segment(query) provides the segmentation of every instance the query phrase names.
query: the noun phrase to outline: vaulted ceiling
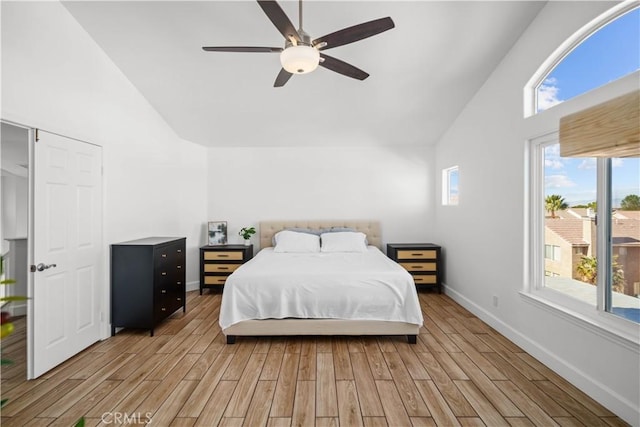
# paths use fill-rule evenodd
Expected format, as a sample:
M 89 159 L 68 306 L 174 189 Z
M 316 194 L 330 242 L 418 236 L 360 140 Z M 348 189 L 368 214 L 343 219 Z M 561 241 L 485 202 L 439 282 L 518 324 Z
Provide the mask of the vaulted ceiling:
M 541 1 L 304 1 L 304 30 L 315 38 L 352 25 L 387 16 L 394 20 L 396 28 L 373 37 L 327 51 L 331 55 L 366 71 L 371 77 L 361 82 L 321 68 L 307 75 L 294 76 L 283 88 L 274 88 L 273 83 L 281 67 L 277 53 L 205 53 L 200 47 L 214 45 L 283 46 L 283 38 L 255 1 L 70 1 L 62 3 L 180 137 L 205 146 L 359 146 L 433 144 L 442 135 L 544 5 Z M 282 1 L 280 5 L 294 24 L 298 27 L 298 2 Z

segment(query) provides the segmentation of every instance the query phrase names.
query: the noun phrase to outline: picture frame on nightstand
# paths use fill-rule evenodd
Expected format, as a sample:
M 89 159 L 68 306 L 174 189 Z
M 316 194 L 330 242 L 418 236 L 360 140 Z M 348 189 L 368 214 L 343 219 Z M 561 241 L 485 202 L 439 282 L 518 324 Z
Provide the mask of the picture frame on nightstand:
M 208 246 L 214 246 L 223 245 L 227 244 L 227 221 L 209 221 L 207 226 Z

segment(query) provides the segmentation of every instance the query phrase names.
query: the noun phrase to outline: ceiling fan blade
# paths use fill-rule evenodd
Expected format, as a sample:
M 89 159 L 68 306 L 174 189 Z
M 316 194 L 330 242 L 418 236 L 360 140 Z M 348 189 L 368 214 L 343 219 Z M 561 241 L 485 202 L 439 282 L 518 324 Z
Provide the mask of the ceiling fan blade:
M 288 72 L 283 67 L 279 73 L 274 83 L 274 87 L 280 87 L 284 86 L 293 74 Z
M 277 2 L 273 0 L 257 0 L 259 5 L 270 20 L 285 38 L 290 41 L 300 42 L 301 39 L 297 31 L 283 10 Z
M 358 68 L 345 62 L 335 58 L 326 55 L 321 53 L 321 57 L 325 61 L 321 61 L 319 65 L 323 67 L 333 71 L 355 79 L 362 80 L 366 79 L 369 75 L 369 74 Z
M 270 53 L 279 53 L 284 49 L 277 47 L 256 47 L 234 46 L 217 46 L 215 47 L 202 47 L 203 51 L 216 52 L 247 52 Z
M 396 26 L 393 21 L 389 16 L 343 29 L 316 39 L 312 43 L 315 47 L 321 43 L 326 43 L 326 45 L 318 48 L 320 50 L 329 49 L 358 41 L 378 34 L 393 28 Z

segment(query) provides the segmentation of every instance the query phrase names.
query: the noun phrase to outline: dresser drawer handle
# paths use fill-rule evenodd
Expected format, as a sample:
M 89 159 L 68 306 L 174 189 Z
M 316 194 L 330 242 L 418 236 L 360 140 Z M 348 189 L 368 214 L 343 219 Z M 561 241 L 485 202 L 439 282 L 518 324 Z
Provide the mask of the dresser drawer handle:
M 161 311 L 166 311 L 166 309 L 167 308 L 163 307 L 162 306 Z
M 178 264 L 177 269 L 181 269 L 182 267 L 183 266 L 179 265 Z
M 166 276 L 168 274 L 165 272 L 161 272 L 162 277 L 163 276 Z
M 410 255 L 417 256 L 421 256 L 424 254 L 420 253 L 413 253 Z
M 227 270 L 230 268 L 221 266 L 217 268 L 221 269 L 219 270 Z
M 183 282 L 179 281 L 175 283 L 178 285 L 181 285 L 182 283 Z
M 178 248 L 177 253 L 182 253 L 182 251 L 183 250 L 179 249 Z
M 229 257 L 229 255 L 227 254 L 218 254 L 218 257 L 222 258 Z
M 162 259 L 163 258 L 166 258 L 167 256 L 167 254 L 161 254 Z
M 181 298 L 177 298 L 177 301 L 181 301 L 182 299 Z
M 166 294 L 166 290 L 164 289 L 162 289 L 161 292 L 162 294 Z

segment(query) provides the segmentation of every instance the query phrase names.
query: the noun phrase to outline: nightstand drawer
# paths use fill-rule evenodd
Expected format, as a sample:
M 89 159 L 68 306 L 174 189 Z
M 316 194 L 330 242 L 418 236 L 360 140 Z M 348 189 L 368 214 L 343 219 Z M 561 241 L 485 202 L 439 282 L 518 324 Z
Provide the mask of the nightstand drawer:
M 230 273 L 234 271 L 242 265 L 240 264 L 204 264 L 204 273 Z
M 408 259 L 437 259 L 437 250 L 397 250 L 397 257 L 399 260 Z
M 436 284 L 437 282 L 437 276 L 435 275 L 413 275 L 413 277 L 415 284 Z
M 208 251 L 203 253 L 203 258 L 205 261 L 212 260 L 224 260 L 243 261 L 243 252 L 237 251 Z
M 206 276 L 203 278 L 205 286 L 206 285 L 224 285 L 226 281 L 227 276 Z
M 400 265 L 410 272 L 428 272 L 437 271 L 437 262 L 400 262 Z

